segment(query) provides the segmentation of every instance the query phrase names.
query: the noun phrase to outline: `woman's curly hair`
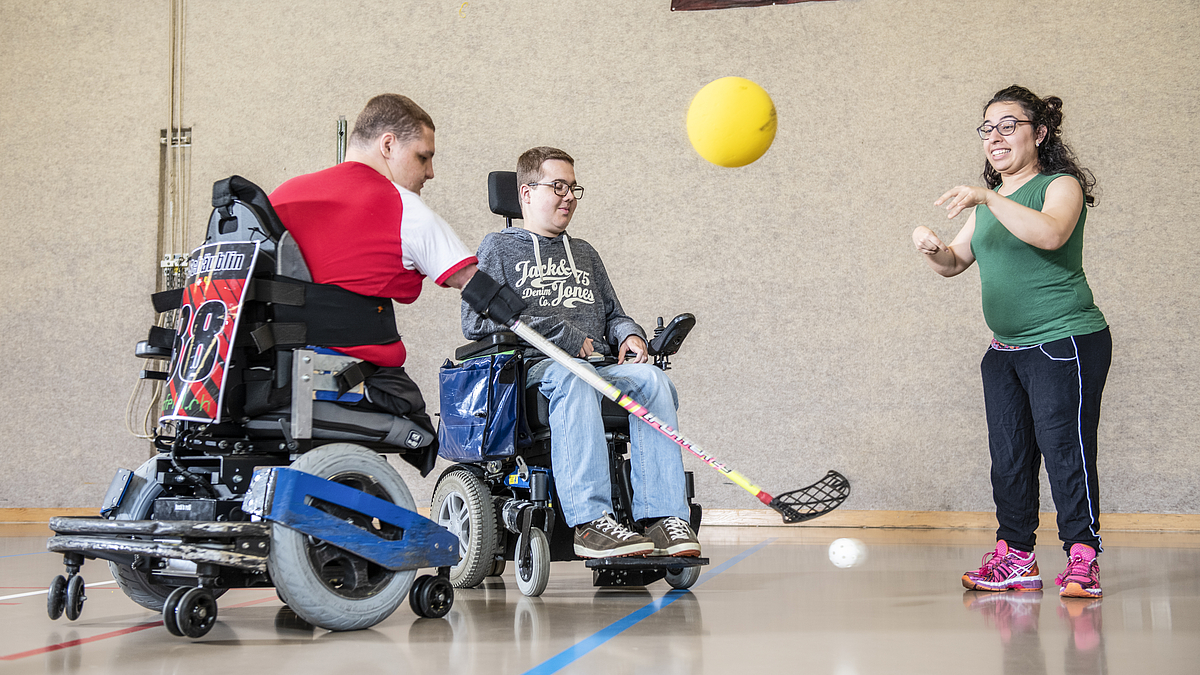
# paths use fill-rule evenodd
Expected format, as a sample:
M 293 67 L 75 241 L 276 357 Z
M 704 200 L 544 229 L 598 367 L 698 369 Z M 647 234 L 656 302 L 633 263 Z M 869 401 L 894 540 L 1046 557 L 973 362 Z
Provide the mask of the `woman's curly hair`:
M 1074 176 L 1079 182 L 1087 204 L 1092 207 L 1096 202 L 1093 192 L 1097 180 L 1091 171 L 1078 165 L 1074 152 L 1062 141 L 1060 132 L 1063 116 L 1061 99 L 1053 96 L 1042 99 L 1026 88 L 1015 84 L 996 93 L 984 107 L 984 111 L 994 103 L 1009 102 L 1020 105 L 1030 120 L 1036 133 L 1037 127 L 1046 127 L 1047 135 L 1038 148 L 1038 157 L 1041 173 L 1048 174 L 1064 173 Z M 1003 182 L 1000 174 L 985 160 L 983 179 L 989 188 L 995 188 Z

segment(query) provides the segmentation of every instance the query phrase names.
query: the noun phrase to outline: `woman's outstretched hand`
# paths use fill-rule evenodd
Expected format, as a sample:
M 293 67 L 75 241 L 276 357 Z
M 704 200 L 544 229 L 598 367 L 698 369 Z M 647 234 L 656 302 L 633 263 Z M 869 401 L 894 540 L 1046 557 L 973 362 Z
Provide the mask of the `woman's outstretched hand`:
M 959 185 L 946 192 L 935 202 L 935 206 L 944 206 L 947 210 L 947 217 L 952 219 L 964 210 L 985 203 L 992 192 L 981 187 L 964 185 Z

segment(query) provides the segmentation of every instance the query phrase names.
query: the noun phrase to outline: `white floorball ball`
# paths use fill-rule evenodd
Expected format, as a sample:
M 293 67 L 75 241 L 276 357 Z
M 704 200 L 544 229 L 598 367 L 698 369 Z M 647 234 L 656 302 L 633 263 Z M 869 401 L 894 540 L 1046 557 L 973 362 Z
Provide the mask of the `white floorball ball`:
M 831 543 L 828 552 L 830 561 L 839 568 L 850 568 L 864 563 L 867 558 L 867 548 L 862 541 L 851 538 L 839 538 Z

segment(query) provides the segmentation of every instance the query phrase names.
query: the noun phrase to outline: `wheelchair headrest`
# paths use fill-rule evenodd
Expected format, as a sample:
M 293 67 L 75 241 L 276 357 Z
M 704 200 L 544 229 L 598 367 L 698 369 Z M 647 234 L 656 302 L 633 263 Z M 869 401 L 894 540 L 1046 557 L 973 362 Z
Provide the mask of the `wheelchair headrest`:
M 522 219 L 522 214 L 519 199 L 519 194 L 517 186 L 516 173 L 509 171 L 492 171 L 488 176 L 489 208 L 493 213 L 511 219 Z
M 219 222 L 219 233 L 209 232 L 210 237 L 215 234 L 230 234 L 233 227 L 260 227 L 265 228 L 263 235 L 276 242 L 282 237 L 286 230 L 270 203 L 267 195 L 259 186 L 240 176 L 235 175 L 214 183 L 212 205 L 219 213 L 219 217 L 214 219 Z M 236 216 L 232 208 L 235 202 L 240 202 L 248 207 L 259 222 L 253 223 L 230 223 Z M 246 239 L 251 238 L 248 231 Z

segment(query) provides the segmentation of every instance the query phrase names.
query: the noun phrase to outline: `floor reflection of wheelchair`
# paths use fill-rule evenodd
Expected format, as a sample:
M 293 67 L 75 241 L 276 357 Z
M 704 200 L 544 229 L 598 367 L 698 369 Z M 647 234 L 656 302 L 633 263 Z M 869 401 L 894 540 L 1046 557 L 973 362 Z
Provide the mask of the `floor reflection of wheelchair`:
M 406 597 L 418 616 L 442 617 L 454 602 L 447 565 L 458 560 L 457 538 L 419 515 L 403 478 L 379 453 L 415 453 L 432 444 L 434 435 L 405 418 L 345 406 L 361 398 L 361 381 L 371 367 L 333 351 L 306 347 L 309 343 L 365 344 L 363 336 L 383 342 L 396 331 L 390 300 L 360 296 L 336 287 L 313 284 L 298 246 L 286 233 L 261 189 L 236 176 L 214 185 L 214 207 L 205 244 L 194 253 L 185 288 L 154 295 L 156 310 L 176 312 L 178 331 L 156 327 L 136 351 L 139 357 L 169 363 L 168 371 L 143 370 L 143 378 L 164 380 L 166 424 L 153 442 L 158 454 L 134 471 L 121 469 L 111 483 L 99 518 L 52 518 L 49 550 L 63 553 L 67 574 L 54 578 L 48 597 L 48 614 L 77 619 L 85 599 L 80 569 L 86 559 L 105 559 L 120 588 L 139 605 L 162 613 L 165 626 L 173 634 L 199 638 L 211 629 L 218 613 L 216 600 L 227 588 L 272 587 L 301 620 L 333 631 L 369 628 L 390 616 Z M 417 568 L 440 567 L 438 575 L 416 578 Z M 375 323 L 361 328 L 364 316 Z
M 515 351 L 520 390 L 524 391 L 529 446 L 509 456 L 455 464 L 442 472 L 433 495 L 430 517 L 459 537 L 462 558 L 449 572 L 453 586 L 467 589 L 504 572 L 507 561 L 515 561 L 517 586 L 525 596 L 538 596 L 546 589 L 551 561 L 581 560 L 573 550 L 573 528 L 566 526 L 558 505 L 550 462 L 549 402 L 536 388 L 524 389 L 525 373 L 539 355 L 511 333 L 502 332 L 456 349 L 455 358 L 460 361 Z M 693 557 L 615 557 L 587 560 L 595 586 L 643 586 L 665 578 L 672 587 L 683 590 L 694 585 L 708 559 Z M 642 531 L 641 525 L 632 519 L 632 486 L 629 453 L 630 414 L 611 400 L 603 399 L 601 410 L 609 450 L 614 517 L 635 531 Z M 665 369 L 696 321 L 691 314 L 682 314 L 663 327 L 661 318 L 649 346 L 656 366 Z M 510 220 L 522 217 L 516 195 L 516 178 L 513 172 L 493 172 L 489 177 L 489 202 L 493 212 Z M 702 512 L 700 505 L 693 503 L 694 485 L 691 472 L 685 472 L 692 530 L 699 531 Z

